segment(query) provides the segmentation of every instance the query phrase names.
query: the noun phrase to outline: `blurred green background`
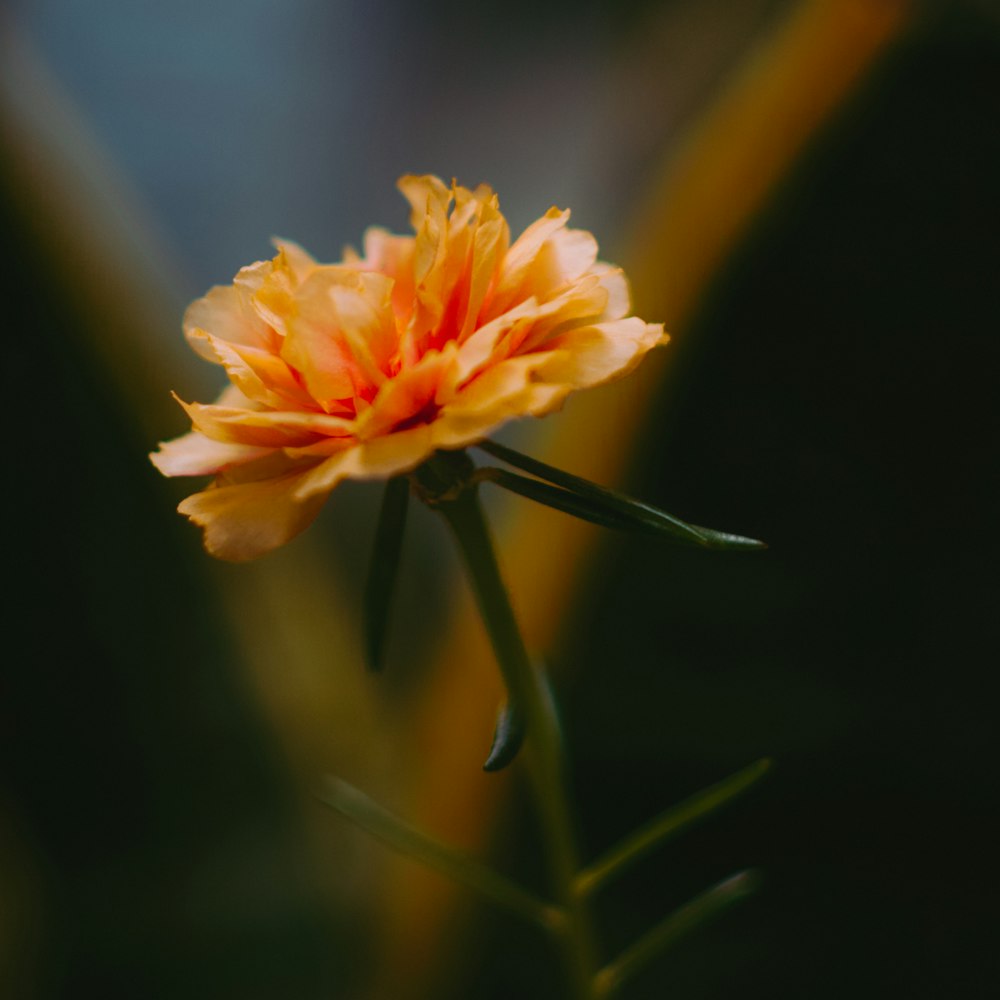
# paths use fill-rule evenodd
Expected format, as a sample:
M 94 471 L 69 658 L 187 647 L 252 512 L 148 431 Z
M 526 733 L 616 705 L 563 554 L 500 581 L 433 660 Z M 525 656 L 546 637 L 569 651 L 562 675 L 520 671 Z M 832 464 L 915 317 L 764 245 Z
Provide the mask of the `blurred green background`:
M 387 674 L 364 677 L 356 642 L 359 592 L 379 490 L 346 485 L 311 531 L 258 566 L 216 566 L 173 510 L 186 487 L 159 479 L 144 453 L 185 427 L 166 390 L 204 398 L 218 382 L 180 342 L 183 305 L 288 235 L 328 260 L 372 223 L 406 227 L 395 177 L 423 169 L 494 186 L 515 231 L 556 202 L 597 235 L 606 259 L 642 263 L 636 294 L 676 335 L 657 374 L 641 381 L 649 398 L 637 440 L 615 443 L 615 405 L 604 436 L 579 446 L 628 453 L 627 490 L 693 521 L 766 539 L 771 550 L 756 558 L 688 552 L 624 536 L 601 536 L 567 583 L 571 607 L 548 650 L 562 704 L 586 855 L 595 854 L 659 809 L 767 754 L 775 773 L 740 804 L 668 846 L 600 898 L 599 921 L 611 956 L 673 906 L 742 866 L 764 870 L 763 891 L 652 967 L 625 997 L 990 997 L 1000 974 L 995 907 L 1000 816 L 992 677 L 997 657 L 996 235 L 1000 228 L 1000 18 L 990 3 L 842 3 L 848 20 L 899 10 L 898 23 L 767 191 L 682 318 L 659 315 L 657 270 L 675 266 L 640 238 L 659 219 L 656 193 L 703 123 L 802 7 L 792 2 L 460 3 L 71 2 L 16 0 L 2 14 L 0 178 L 10 435 L 6 608 L 10 640 L 0 680 L 0 995 L 21 998 L 558 997 L 558 964 L 534 932 L 470 902 L 416 900 L 385 856 L 311 798 L 323 771 L 340 773 L 405 811 L 436 796 L 469 823 L 467 846 L 537 883 L 535 833 L 517 775 L 478 777 L 488 731 L 457 764 L 501 803 L 490 833 L 448 775 L 429 787 L 413 731 L 459 732 L 463 711 L 423 699 L 457 586 L 444 532 L 428 515 L 413 518 Z M 778 134 L 735 131 L 721 161 Z M 398 940 L 410 933 L 423 958 L 415 964 Z M 512 440 L 532 451 L 534 428 L 518 428 Z

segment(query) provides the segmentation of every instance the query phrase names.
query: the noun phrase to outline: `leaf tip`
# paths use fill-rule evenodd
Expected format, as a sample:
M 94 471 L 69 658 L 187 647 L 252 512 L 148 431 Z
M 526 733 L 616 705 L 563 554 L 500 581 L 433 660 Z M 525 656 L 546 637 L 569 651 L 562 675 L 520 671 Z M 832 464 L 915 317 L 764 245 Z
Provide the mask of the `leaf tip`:
M 768 544 L 760 540 L 743 536 L 707 529 L 699 526 L 695 526 L 697 532 L 704 537 L 704 545 L 710 549 L 734 551 L 763 551 L 769 548 Z
M 724 880 L 716 886 L 716 891 L 734 900 L 748 896 L 758 891 L 764 883 L 763 873 L 758 869 L 746 869 L 735 874 Z
M 499 711 L 491 749 L 482 769 L 486 772 L 492 773 L 503 769 L 513 761 L 520 749 L 525 735 L 522 715 L 509 701 L 503 705 Z

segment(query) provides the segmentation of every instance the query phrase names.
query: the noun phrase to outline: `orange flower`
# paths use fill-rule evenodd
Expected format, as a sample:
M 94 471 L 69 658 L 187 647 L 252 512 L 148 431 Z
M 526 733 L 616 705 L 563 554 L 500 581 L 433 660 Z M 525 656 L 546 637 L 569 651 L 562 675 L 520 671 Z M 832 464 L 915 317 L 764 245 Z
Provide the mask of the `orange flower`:
M 223 559 L 246 561 L 281 545 L 309 525 L 331 490 L 344 479 L 385 478 L 414 469 L 436 449 L 454 449 L 475 443 L 511 417 L 545 414 L 559 408 L 568 393 L 628 374 L 650 348 L 667 340 L 661 326 L 628 316 L 631 297 L 622 271 L 596 260 L 598 246 L 590 233 L 565 227 L 570 213 L 552 208 L 510 245 L 508 226 L 489 187 L 448 189 L 436 176 L 405 176 L 398 185 L 410 204 L 415 236 L 397 236 L 373 227 L 364 236 L 364 257 L 348 250 L 340 264 L 320 265 L 296 244 L 277 242 L 277 257 L 242 268 L 230 286 L 218 286 L 190 306 L 184 318 L 185 335 L 197 354 L 224 367 L 231 383 L 213 405 L 180 402 L 194 424 L 192 433 L 162 444 L 151 460 L 165 476 L 215 476 L 210 487 L 183 500 L 178 510 L 203 528 L 207 551 Z

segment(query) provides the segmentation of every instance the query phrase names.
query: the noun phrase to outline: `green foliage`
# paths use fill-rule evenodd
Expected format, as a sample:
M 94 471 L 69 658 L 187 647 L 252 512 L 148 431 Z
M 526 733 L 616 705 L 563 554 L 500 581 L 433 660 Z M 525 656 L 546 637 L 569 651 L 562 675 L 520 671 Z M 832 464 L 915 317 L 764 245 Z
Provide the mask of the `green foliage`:
M 524 889 L 467 854 L 440 842 L 413 827 L 343 780 L 328 775 L 319 797 L 322 802 L 400 854 L 448 877 L 497 905 L 549 930 L 558 919 L 558 911 Z
M 489 468 L 480 470 L 480 477 L 535 501 L 588 521 L 610 528 L 648 532 L 664 536 L 675 542 L 714 549 L 733 550 L 758 550 L 766 548 L 766 544 L 757 540 L 688 523 L 664 511 L 548 465 L 490 440 L 479 442 L 479 448 L 509 464 L 528 472 L 539 479 L 531 479 L 498 469 Z
M 668 810 L 624 838 L 621 843 L 584 869 L 577 860 L 576 835 L 567 796 L 561 734 L 543 669 L 531 661 L 517 625 L 476 490 L 479 483 L 487 480 L 564 512 L 608 527 L 655 532 L 681 542 L 709 548 L 754 549 L 763 547 L 760 542 L 690 525 L 664 512 L 551 467 L 488 440 L 479 447 L 541 479 L 530 478 L 494 468 L 476 469 L 465 452 L 438 452 L 411 475 L 413 491 L 448 522 L 461 554 L 509 696 L 499 712 L 492 748 L 483 769 L 494 772 L 512 762 L 527 736 L 529 770 L 552 876 L 554 902 L 544 901 L 470 856 L 445 845 L 409 825 L 342 780 L 328 778 L 321 800 L 397 852 L 449 877 L 497 905 L 551 931 L 563 952 L 568 977 L 578 1000 L 603 1000 L 688 932 L 751 892 L 756 881 L 745 872 L 719 883 L 670 915 L 606 966 L 599 970 L 587 901 L 596 889 L 632 866 L 672 836 L 718 810 L 754 785 L 771 766 L 765 758 Z M 387 485 L 378 525 L 366 598 L 365 627 L 370 665 L 379 665 L 405 522 L 408 489 L 406 479 L 398 476 Z

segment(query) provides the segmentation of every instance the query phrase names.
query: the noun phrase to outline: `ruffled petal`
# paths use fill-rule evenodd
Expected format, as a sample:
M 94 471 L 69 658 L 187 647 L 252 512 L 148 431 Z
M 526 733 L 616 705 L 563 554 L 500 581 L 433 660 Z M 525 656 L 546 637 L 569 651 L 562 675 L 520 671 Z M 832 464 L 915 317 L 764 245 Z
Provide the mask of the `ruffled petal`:
M 315 259 L 295 241 L 274 237 L 271 242 L 279 252 L 274 264 L 287 269 L 295 284 L 301 284 L 318 265 Z
M 199 334 L 208 334 L 223 341 L 270 351 L 275 346 L 274 331 L 253 309 L 248 296 L 239 288 L 234 285 L 213 287 L 205 296 L 192 303 L 186 311 L 183 320 L 184 332 L 193 349 L 203 357 L 213 362 L 218 360 Z
M 539 372 L 546 381 L 567 384 L 575 388 L 592 387 L 623 376 L 632 371 L 650 349 L 667 341 L 661 324 L 648 324 L 636 317 L 572 329 L 546 342 L 546 350 L 552 354 Z
M 533 295 L 543 302 L 554 296 L 560 295 L 566 288 L 588 273 L 595 263 L 597 254 L 597 242 L 589 232 L 560 227 L 547 238 L 529 263 L 519 286 L 519 295 Z
M 516 353 L 526 353 L 537 350 L 548 342 L 554 334 L 599 319 L 606 308 L 608 300 L 608 292 L 597 275 L 586 275 L 558 295 L 543 303 L 539 308 L 535 322 L 519 336 L 509 338 L 493 356 L 497 361 Z
M 451 196 L 450 192 L 438 178 L 430 176 L 417 177 L 408 175 L 400 179 L 397 186 L 411 204 L 411 223 L 416 231 L 413 258 L 413 279 L 415 294 L 414 310 L 411 320 L 410 338 L 416 342 L 421 341 L 426 332 L 433 327 L 443 312 L 444 304 L 439 286 L 442 273 L 441 265 L 446 252 L 447 230 L 447 211 Z
M 456 348 L 450 343 L 443 351 L 429 351 L 413 367 L 401 370 L 395 377 L 385 383 L 367 411 L 356 421 L 355 432 L 359 438 L 369 441 L 381 435 L 397 432 L 415 423 L 433 421 L 439 408 L 438 395 L 441 385 L 447 381 L 456 363 Z
M 397 187 L 411 205 L 410 224 L 418 234 L 426 225 L 429 219 L 443 223 L 451 197 L 451 191 L 438 177 L 431 175 L 404 175 L 397 182 Z
M 536 350 L 544 344 L 550 336 L 573 324 L 577 325 L 598 319 L 606 309 L 609 296 L 606 288 L 597 275 L 587 275 L 557 297 L 543 303 L 532 297 L 478 329 L 458 350 L 458 380 L 463 383 L 491 364 L 495 364 L 513 355 Z
M 541 256 L 547 257 L 543 266 L 550 268 L 552 285 L 556 287 L 567 282 L 574 281 L 593 267 L 597 259 L 598 247 L 596 239 L 589 231 L 575 229 L 563 228 L 553 233 L 543 246 Z M 541 263 L 536 257 L 536 266 Z
M 244 561 L 256 558 L 286 543 L 302 531 L 314 520 L 327 496 L 322 493 L 303 498 L 296 496 L 296 490 L 309 472 L 305 470 L 287 472 L 254 480 L 228 482 L 222 479 L 208 489 L 188 497 L 179 505 L 178 510 L 203 529 L 205 549 L 215 557 L 230 561 Z
M 267 448 L 219 442 L 211 439 L 198 432 L 190 432 L 177 438 L 159 443 L 158 451 L 149 456 L 153 464 L 164 476 L 185 476 L 216 475 L 230 468 L 261 458 L 270 452 Z
M 523 291 L 529 272 L 541 248 L 554 234 L 565 226 L 570 216 L 569 211 L 551 207 L 543 217 L 532 223 L 510 247 L 502 263 L 494 293 L 482 318 L 487 321 L 506 311 L 523 298 L 533 293 Z
M 513 357 L 486 369 L 460 390 L 442 411 L 442 418 L 460 414 L 497 412 L 499 420 L 507 419 L 510 414 L 510 400 L 518 396 L 529 385 L 544 382 L 555 382 L 542 374 L 553 359 L 553 352 L 540 352 L 533 354 Z
M 398 185 L 413 207 L 412 219 L 416 232 L 413 258 L 414 308 L 402 342 L 402 356 L 405 363 L 411 363 L 428 349 L 441 349 L 446 342 L 462 338 L 474 328 L 509 238 L 506 227 L 491 189 L 483 185 L 473 191 L 456 184 L 450 191 L 437 177 L 403 177 Z M 448 207 L 453 199 L 454 207 L 449 216 Z
M 383 479 L 412 470 L 434 451 L 432 424 L 422 424 L 414 427 L 370 440 L 330 457 L 302 478 L 296 489 L 296 496 L 301 499 L 313 498 L 318 495 L 324 496 L 345 479 Z
M 457 338 L 460 343 L 468 338 L 479 323 L 480 314 L 509 245 L 509 228 L 499 209 L 498 200 L 494 194 L 481 207 L 473 241 L 471 262 L 469 268 L 466 300 L 463 305 L 464 319 Z
M 557 410 L 572 391 L 573 386 L 532 382 L 526 380 L 510 385 L 506 394 L 491 400 L 488 406 L 466 409 L 460 406 L 444 410 L 433 426 L 433 448 L 438 449 L 458 448 L 476 443 L 510 420 L 526 416 L 540 416 Z
M 336 283 L 329 288 L 329 296 L 331 315 L 336 327 L 371 386 L 376 388 L 385 380 L 397 348 L 397 331 L 390 301 L 392 289 L 391 279 L 379 274 L 359 274 L 359 284 L 355 286 Z
M 249 399 L 259 404 L 280 408 L 295 407 L 312 408 L 314 403 L 311 397 L 302 389 L 288 365 L 279 355 L 257 348 L 233 344 L 214 337 L 200 330 L 194 330 L 189 339 L 193 344 L 203 341 L 215 360 L 224 367 L 231 381 Z
M 494 355 L 498 344 L 512 329 L 520 324 L 526 330 L 530 329 L 539 316 L 540 308 L 538 301 L 533 298 L 519 304 L 478 329 L 458 348 L 456 377 L 459 383 L 465 382 L 490 362 Z
M 243 290 L 253 311 L 273 332 L 272 340 L 268 346 L 275 354 L 281 350 L 282 341 L 287 335 L 287 322 L 296 312 L 295 298 L 298 290 L 318 266 L 306 252 L 295 244 L 283 241 L 275 241 L 278 247 L 278 253 L 272 260 L 255 265 L 252 269 L 244 268 L 237 276 L 233 283 Z
M 330 402 L 362 395 L 361 391 L 368 383 L 362 370 L 344 339 L 337 330 L 330 303 L 330 275 L 316 272 L 305 284 L 296 299 L 294 310 L 289 308 L 284 345 L 281 350 L 281 358 L 299 372 L 310 394 L 320 405 L 329 406 Z
M 602 262 L 598 262 L 591 268 L 591 273 L 597 275 L 602 285 L 608 293 L 608 299 L 601 320 L 606 321 L 621 319 L 626 316 L 631 308 L 631 296 L 628 281 L 622 269 Z
M 281 357 L 300 372 L 310 393 L 322 404 L 352 396 L 369 400 L 386 376 L 397 348 L 397 330 L 391 305 L 392 281 L 384 275 L 341 266 L 317 267 L 296 294 L 294 309 L 286 324 L 287 333 Z
M 378 227 L 371 227 L 364 233 L 364 256 L 359 266 L 385 275 L 393 281 L 391 300 L 398 330 L 406 329 L 412 314 L 415 290 L 413 269 L 414 249 L 414 237 L 393 235 Z
M 190 418 L 195 429 L 215 441 L 274 449 L 285 447 L 299 447 L 310 444 L 324 437 L 345 438 L 353 432 L 354 421 L 319 413 L 296 411 L 282 411 L 191 403 L 187 403 L 175 396 Z

